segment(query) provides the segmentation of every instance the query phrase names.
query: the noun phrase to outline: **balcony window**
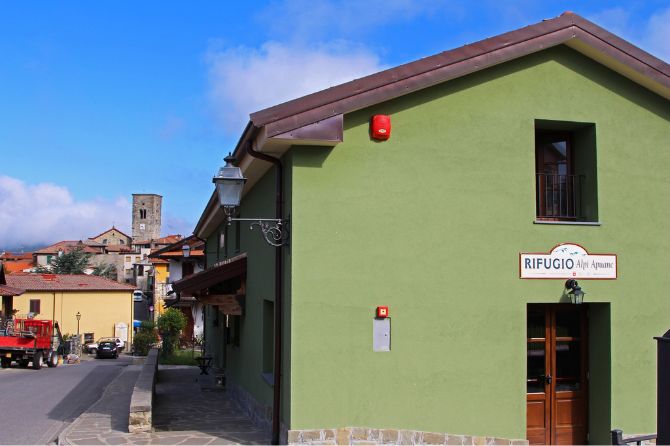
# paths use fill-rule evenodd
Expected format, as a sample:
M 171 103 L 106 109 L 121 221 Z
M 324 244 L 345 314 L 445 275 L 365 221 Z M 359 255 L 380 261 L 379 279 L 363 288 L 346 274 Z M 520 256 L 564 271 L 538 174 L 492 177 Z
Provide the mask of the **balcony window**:
M 554 121 L 537 121 L 535 134 L 536 186 L 536 219 L 540 221 L 559 221 L 578 222 L 597 221 L 597 205 L 595 147 L 595 128 L 593 124 L 574 123 Z

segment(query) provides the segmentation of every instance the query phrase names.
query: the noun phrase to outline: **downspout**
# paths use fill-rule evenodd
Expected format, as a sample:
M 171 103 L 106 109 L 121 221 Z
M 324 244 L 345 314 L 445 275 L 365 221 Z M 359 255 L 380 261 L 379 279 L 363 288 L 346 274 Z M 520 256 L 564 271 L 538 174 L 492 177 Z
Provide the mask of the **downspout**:
M 272 430 L 272 444 L 280 444 L 280 416 L 281 394 L 280 390 L 281 382 L 282 360 L 282 325 L 283 303 L 283 253 L 282 246 L 275 247 L 275 300 L 274 323 L 274 344 L 273 389 Z M 283 221 L 283 167 L 280 160 L 254 150 L 251 142 L 248 142 L 246 149 L 248 154 L 253 157 L 271 163 L 276 167 L 275 172 L 275 178 L 276 182 L 275 191 L 276 195 L 275 200 L 275 218 Z

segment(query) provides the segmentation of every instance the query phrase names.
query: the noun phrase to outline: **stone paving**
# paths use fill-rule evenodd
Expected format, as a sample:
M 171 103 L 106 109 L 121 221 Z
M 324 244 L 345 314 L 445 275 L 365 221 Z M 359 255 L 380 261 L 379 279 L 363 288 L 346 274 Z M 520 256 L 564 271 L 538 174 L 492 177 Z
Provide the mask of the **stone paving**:
M 141 366 L 132 364 L 126 368 L 108 387 L 99 401 L 73 422 L 59 437 L 59 444 L 84 445 L 124 445 L 128 444 L 149 445 L 211 445 L 234 444 L 268 444 L 271 439 L 245 416 L 236 402 L 229 398 L 228 394 L 216 386 L 211 375 L 199 375 L 200 370 L 196 367 L 180 366 L 159 366 L 153 414 L 154 432 L 133 434 L 127 433 L 130 397 Z

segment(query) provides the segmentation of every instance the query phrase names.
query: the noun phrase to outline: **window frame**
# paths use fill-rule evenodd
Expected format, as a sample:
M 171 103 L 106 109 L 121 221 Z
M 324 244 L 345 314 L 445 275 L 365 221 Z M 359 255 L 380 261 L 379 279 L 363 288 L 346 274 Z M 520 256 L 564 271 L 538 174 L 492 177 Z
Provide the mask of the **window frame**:
M 30 299 L 29 302 L 29 312 L 34 314 L 36 315 L 41 313 L 41 299 Z

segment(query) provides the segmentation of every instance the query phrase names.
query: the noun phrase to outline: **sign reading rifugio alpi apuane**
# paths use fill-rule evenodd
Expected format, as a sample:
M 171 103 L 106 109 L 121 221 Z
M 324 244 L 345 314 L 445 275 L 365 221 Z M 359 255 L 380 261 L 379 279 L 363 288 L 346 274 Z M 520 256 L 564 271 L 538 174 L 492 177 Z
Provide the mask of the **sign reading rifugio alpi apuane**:
M 566 243 L 557 245 L 548 253 L 519 253 L 519 261 L 520 279 L 565 279 L 569 278 L 582 279 L 617 279 L 617 257 L 613 254 L 590 254 L 581 245 Z

